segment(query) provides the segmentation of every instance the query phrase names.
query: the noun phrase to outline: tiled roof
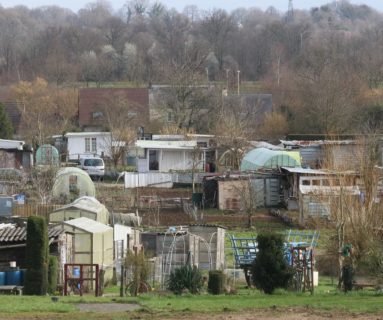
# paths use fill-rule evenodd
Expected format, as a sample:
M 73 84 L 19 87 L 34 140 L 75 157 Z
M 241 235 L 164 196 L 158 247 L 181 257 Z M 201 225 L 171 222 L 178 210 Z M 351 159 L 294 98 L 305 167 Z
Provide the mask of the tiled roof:
M 140 122 L 144 121 L 149 122 L 149 98 L 148 89 L 144 88 L 81 88 L 79 91 L 79 126 L 88 126 L 93 124 L 92 113 L 95 112 L 100 112 L 103 106 L 102 104 L 111 99 L 118 97 L 125 99 L 131 104 L 130 107 L 140 115 Z
M 14 226 L 7 227 L 3 228 L 0 229 L 0 246 L 8 244 L 17 242 L 17 243 L 26 241 L 27 237 L 26 227 Z M 61 228 L 59 227 L 48 228 L 48 236 L 51 243 L 51 240 L 56 238 L 63 232 Z

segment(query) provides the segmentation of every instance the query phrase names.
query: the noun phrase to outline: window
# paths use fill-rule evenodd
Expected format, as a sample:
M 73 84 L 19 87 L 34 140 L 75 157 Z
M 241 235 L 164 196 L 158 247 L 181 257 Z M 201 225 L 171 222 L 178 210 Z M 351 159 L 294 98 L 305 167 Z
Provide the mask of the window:
M 85 152 L 90 152 L 90 138 L 85 138 Z
M 97 152 L 97 142 L 96 138 L 92 138 L 91 142 L 92 142 L 91 148 L 92 146 L 92 152 Z
M 172 112 L 170 110 L 167 114 L 167 122 L 174 122 L 174 116 Z
M 92 118 L 95 119 L 102 119 L 104 117 L 103 112 L 99 111 L 94 112 L 92 114 Z

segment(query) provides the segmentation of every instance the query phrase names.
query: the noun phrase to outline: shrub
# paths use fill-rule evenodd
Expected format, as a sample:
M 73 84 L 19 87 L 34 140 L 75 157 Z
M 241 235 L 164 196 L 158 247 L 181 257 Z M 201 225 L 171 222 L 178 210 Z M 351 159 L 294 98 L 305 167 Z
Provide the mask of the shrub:
M 257 236 L 258 247 L 258 251 L 251 268 L 252 279 L 255 286 L 267 294 L 272 294 L 276 288 L 287 288 L 288 285 L 294 274 L 292 269 L 288 264 L 284 255 L 283 240 L 282 236 L 277 234 L 261 234 Z
M 49 256 L 48 273 L 48 293 L 51 294 L 55 293 L 57 288 L 58 268 L 58 262 L 56 257 L 54 256 Z
M 24 292 L 28 295 L 44 295 L 47 293 L 48 281 L 48 237 L 47 226 L 44 218 L 37 216 L 32 216 L 28 218 L 27 227 L 26 256 L 26 265 L 27 269 L 25 279 L 25 284 Z
M 131 277 L 130 281 L 127 285 L 125 292 L 129 291 L 132 296 L 136 296 L 140 293 L 148 291 L 150 289 L 150 285 L 147 282 L 149 275 L 149 265 L 146 257 L 143 251 L 138 253 L 134 253 L 130 251 L 127 255 L 125 262 L 125 267 L 130 271 Z
M 225 284 L 226 278 L 224 273 L 220 270 L 211 270 L 210 272 L 209 270 L 208 288 L 208 292 L 216 295 L 223 294 L 225 290 Z
M 195 294 L 199 293 L 203 285 L 203 279 L 202 274 L 196 266 L 192 267 L 190 265 L 186 265 L 176 269 L 171 272 L 167 285 L 168 289 L 173 292 L 177 294 L 181 294 L 186 288 L 190 293 Z

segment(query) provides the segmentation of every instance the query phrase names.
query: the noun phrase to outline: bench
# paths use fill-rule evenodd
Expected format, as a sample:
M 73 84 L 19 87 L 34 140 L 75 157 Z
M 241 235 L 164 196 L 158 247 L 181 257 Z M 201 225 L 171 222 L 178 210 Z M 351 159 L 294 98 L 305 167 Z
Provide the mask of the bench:
M 7 285 L 1 285 L 0 288 L 0 293 L 8 294 L 21 295 L 22 295 L 23 287 L 24 286 Z
M 372 283 L 364 283 L 354 282 L 353 284 L 353 288 L 358 291 L 359 290 L 363 290 L 365 288 L 371 288 L 376 289 L 376 284 Z

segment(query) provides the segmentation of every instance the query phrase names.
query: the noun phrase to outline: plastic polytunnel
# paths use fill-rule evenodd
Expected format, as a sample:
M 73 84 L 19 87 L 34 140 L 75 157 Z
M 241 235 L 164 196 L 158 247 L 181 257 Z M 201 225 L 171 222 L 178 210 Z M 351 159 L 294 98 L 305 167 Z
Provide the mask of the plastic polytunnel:
M 39 147 L 36 152 L 36 165 L 53 165 L 57 166 L 60 164 L 59 157 L 59 152 L 54 146 L 45 144 Z
M 281 167 L 301 167 L 301 162 L 300 155 L 299 151 L 272 150 L 264 148 L 256 148 L 247 153 L 244 157 L 241 163 L 240 171 L 252 171 L 262 169 L 271 169 Z
M 79 168 L 73 167 L 68 167 L 59 170 L 56 176 L 52 190 L 52 196 L 57 199 L 67 199 L 64 202 L 68 203 L 82 196 L 86 196 L 95 197 L 95 187 L 93 182 L 87 172 Z

